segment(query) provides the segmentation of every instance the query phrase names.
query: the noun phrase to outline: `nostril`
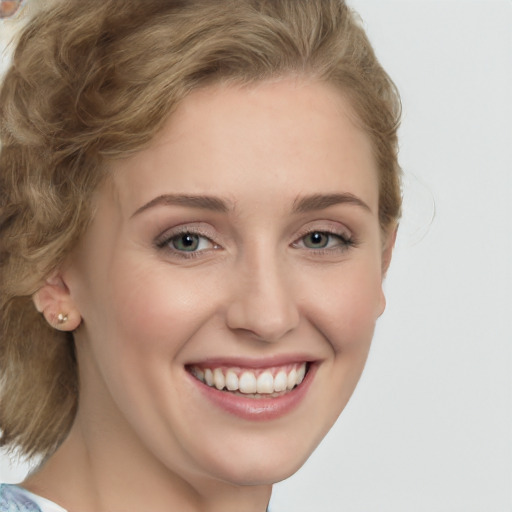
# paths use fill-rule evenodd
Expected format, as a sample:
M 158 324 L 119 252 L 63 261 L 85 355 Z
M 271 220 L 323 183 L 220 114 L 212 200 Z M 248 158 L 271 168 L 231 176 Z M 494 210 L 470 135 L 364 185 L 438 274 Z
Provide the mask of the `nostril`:
M 291 311 L 287 314 L 276 316 L 269 314 L 258 314 L 255 310 L 247 312 L 247 311 L 240 312 L 236 317 L 232 313 L 228 321 L 228 326 L 233 330 L 246 333 L 246 335 L 256 340 L 268 343 L 273 343 L 278 342 L 288 333 L 294 330 L 297 326 L 299 322 L 298 316 Z
M 257 340 L 273 343 L 280 340 L 289 332 L 294 330 L 299 323 L 300 317 L 298 306 L 288 280 L 275 262 L 264 264 L 260 262 L 259 264 L 247 265 L 245 278 L 234 285 L 226 310 L 226 323 L 229 328 L 246 334 Z

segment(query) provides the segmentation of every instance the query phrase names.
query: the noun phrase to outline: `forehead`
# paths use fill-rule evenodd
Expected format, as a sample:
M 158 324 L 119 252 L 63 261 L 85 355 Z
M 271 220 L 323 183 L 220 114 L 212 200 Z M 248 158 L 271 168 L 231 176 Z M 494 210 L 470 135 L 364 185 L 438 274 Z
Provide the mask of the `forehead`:
M 219 84 L 195 91 L 184 99 L 148 148 L 128 158 L 113 163 L 114 182 L 121 199 L 133 209 L 163 193 L 202 194 L 206 193 L 228 197 L 235 203 L 244 195 L 272 198 L 284 201 L 283 192 L 292 199 L 298 195 L 316 193 L 348 192 L 364 196 L 366 202 L 377 209 L 378 191 L 377 171 L 369 138 L 356 124 L 355 116 L 346 98 L 335 88 L 323 83 L 302 81 L 294 79 L 284 79 L 274 82 L 264 82 L 247 86 Z

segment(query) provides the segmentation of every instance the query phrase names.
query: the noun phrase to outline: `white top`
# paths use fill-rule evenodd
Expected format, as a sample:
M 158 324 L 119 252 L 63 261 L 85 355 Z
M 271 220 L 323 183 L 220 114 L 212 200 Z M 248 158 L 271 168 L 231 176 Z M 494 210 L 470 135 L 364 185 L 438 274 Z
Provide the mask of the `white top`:
M 66 510 L 53 502 L 47 499 L 32 493 L 16 485 L 2 484 L 0 486 L 0 512 L 67 512 Z

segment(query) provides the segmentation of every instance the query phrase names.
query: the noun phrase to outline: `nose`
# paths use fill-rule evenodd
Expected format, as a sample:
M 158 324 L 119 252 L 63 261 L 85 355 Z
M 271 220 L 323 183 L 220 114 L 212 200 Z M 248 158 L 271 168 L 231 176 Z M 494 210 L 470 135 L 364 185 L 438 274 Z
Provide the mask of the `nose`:
M 299 310 L 293 293 L 290 272 L 286 272 L 285 262 L 279 262 L 277 258 L 266 257 L 262 256 L 242 263 L 239 270 L 234 277 L 233 293 L 227 311 L 227 324 L 230 329 L 245 332 L 260 340 L 268 342 L 276 342 L 298 326 L 300 318 Z

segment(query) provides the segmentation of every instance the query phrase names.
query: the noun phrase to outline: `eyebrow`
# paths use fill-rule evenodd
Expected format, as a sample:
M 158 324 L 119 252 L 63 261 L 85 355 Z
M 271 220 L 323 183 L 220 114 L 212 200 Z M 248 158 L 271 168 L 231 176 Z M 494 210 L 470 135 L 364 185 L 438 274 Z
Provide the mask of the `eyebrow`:
M 331 194 L 316 194 L 297 198 L 294 202 L 293 209 L 293 213 L 304 213 L 316 210 L 321 210 L 339 204 L 351 204 L 362 208 L 371 213 L 370 207 L 358 197 L 350 193 L 335 193 Z
M 132 218 L 147 210 L 156 206 L 166 206 L 173 205 L 189 207 L 208 210 L 222 213 L 226 213 L 232 209 L 225 200 L 213 196 L 199 195 L 164 194 L 153 199 L 139 208 L 132 214 Z M 356 196 L 350 193 L 335 193 L 331 194 L 315 194 L 297 198 L 293 203 L 292 213 L 306 213 L 311 211 L 320 210 L 339 204 L 350 204 L 358 206 L 370 212 L 372 211 L 366 203 Z
M 132 214 L 132 218 L 147 210 L 156 206 L 165 205 L 173 205 L 189 207 L 224 213 L 229 211 L 230 209 L 227 202 L 217 197 L 202 195 L 191 195 L 169 194 L 165 194 L 157 197 L 140 207 Z

